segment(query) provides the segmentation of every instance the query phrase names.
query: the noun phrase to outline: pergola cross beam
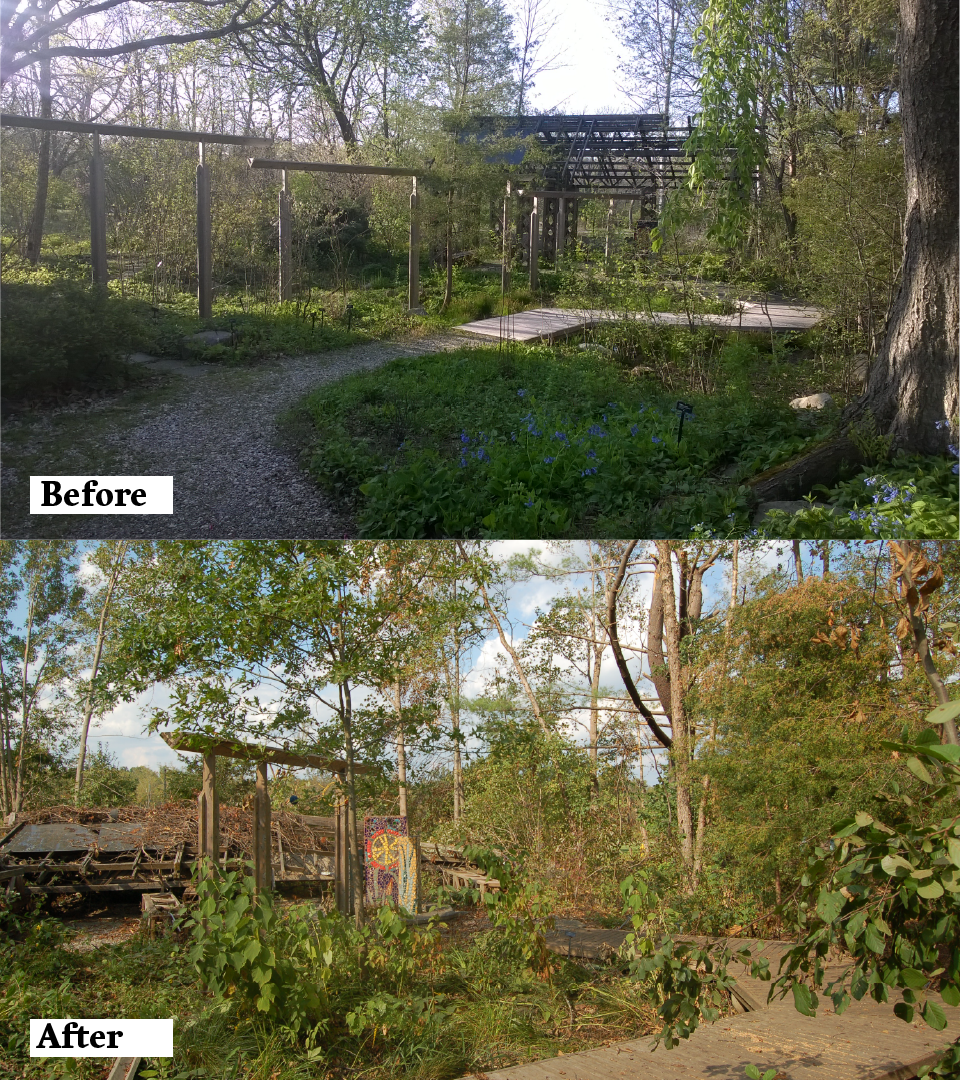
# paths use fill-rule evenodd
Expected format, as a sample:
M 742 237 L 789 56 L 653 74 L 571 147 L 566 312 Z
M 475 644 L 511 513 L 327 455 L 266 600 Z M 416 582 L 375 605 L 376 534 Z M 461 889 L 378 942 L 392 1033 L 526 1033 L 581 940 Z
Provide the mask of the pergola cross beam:
M 197 169 L 197 238 L 198 314 L 203 320 L 212 316 L 212 236 L 210 175 L 204 154 L 205 144 L 253 146 L 269 146 L 273 140 L 265 137 L 232 135 L 204 132 L 75 121 L 63 119 L 33 117 L 1 113 L 0 126 L 88 134 L 92 135 L 92 152 L 89 172 L 92 276 L 95 284 L 106 285 L 108 280 L 107 253 L 107 224 L 104 167 L 100 143 L 101 136 L 116 136 L 191 142 L 199 146 L 199 159 Z
M 219 862 L 219 807 L 215 779 L 216 756 L 255 762 L 257 774 L 253 808 L 255 885 L 258 891 L 272 886 L 271 811 L 267 780 L 267 764 L 278 764 L 301 768 L 312 768 L 344 777 L 348 763 L 341 759 L 329 759 L 313 754 L 296 753 L 283 748 L 264 746 L 192 732 L 161 732 L 161 737 L 174 751 L 200 753 L 203 761 L 202 791 L 199 798 L 198 837 L 199 855 L 211 864 Z M 345 815 L 338 812 L 336 865 L 338 908 L 348 910 L 350 906 L 349 854 L 345 825 Z M 373 767 L 357 763 L 352 766 L 354 774 L 369 774 L 376 771 Z
M 410 202 L 408 262 L 408 310 L 419 309 L 419 250 L 420 240 L 418 178 L 424 171 L 398 167 L 328 162 L 312 162 L 275 159 L 249 158 L 250 169 L 268 169 L 282 172 L 282 184 L 279 201 L 278 226 L 280 276 L 279 281 L 279 294 L 282 299 L 292 299 L 292 274 L 290 253 L 292 245 L 291 219 L 287 177 L 288 171 L 296 171 L 400 177 L 412 178 Z

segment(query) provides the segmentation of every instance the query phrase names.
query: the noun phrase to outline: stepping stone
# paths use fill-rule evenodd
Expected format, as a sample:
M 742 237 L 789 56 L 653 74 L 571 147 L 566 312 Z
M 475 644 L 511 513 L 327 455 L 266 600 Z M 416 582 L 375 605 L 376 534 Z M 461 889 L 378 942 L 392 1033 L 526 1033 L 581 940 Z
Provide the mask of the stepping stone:
M 790 401 L 790 406 L 795 409 L 823 409 L 833 404 L 833 397 L 828 393 L 818 393 L 810 395 L 796 398 Z
M 184 340 L 191 341 L 207 345 L 214 345 L 225 344 L 231 342 L 233 336 L 230 331 L 212 330 L 206 330 L 193 335 Z

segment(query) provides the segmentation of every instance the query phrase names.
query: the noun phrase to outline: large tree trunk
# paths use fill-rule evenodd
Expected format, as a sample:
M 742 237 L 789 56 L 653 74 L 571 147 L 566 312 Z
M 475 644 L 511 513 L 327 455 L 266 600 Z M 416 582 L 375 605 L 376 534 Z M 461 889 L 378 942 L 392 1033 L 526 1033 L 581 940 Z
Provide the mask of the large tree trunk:
M 696 888 L 697 878 L 694 856 L 696 838 L 690 786 L 690 767 L 693 749 L 691 733 L 683 691 L 683 679 L 680 658 L 680 629 L 672 569 L 672 546 L 670 541 L 657 541 L 658 561 L 657 575 L 663 593 L 663 632 L 671 684 L 678 691 L 672 695 L 671 728 L 673 736 L 671 751 L 671 763 L 676 792 L 676 808 L 682 860 L 688 873 L 688 888 L 691 893 Z
M 51 148 L 51 131 L 42 131 L 41 136 L 37 180 L 34 208 L 27 240 L 26 254 L 29 261 L 34 265 L 38 263 L 42 244 L 49 179 Z M 47 59 L 39 62 L 39 72 L 40 114 L 41 118 L 51 118 L 52 112 L 51 60 Z
M 945 427 L 937 428 L 937 422 L 955 422 L 958 408 L 958 200 L 958 34 L 958 6 L 955 0 L 900 0 L 901 28 L 900 90 L 907 192 L 907 210 L 902 283 L 890 317 L 887 332 L 863 396 L 848 411 L 852 420 L 871 410 L 882 429 L 891 433 L 897 446 L 919 453 L 941 454 L 954 439 Z

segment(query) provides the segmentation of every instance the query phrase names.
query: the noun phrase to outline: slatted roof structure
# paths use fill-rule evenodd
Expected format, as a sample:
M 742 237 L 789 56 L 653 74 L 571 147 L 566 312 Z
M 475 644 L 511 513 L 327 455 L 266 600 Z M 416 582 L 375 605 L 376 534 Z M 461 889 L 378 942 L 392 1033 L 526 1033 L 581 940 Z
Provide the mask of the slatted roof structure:
M 692 121 L 688 120 L 685 126 L 672 125 L 662 113 L 565 116 L 523 116 L 514 118 L 476 117 L 469 128 L 469 135 L 482 140 L 496 133 L 507 139 L 534 139 L 547 152 L 551 163 L 540 173 L 541 187 L 562 191 L 633 193 L 640 198 L 684 183 L 692 159 L 684 146 L 692 131 Z M 526 146 L 522 146 L 497 158 L 506 164 L 520 165 L 526 157 Z

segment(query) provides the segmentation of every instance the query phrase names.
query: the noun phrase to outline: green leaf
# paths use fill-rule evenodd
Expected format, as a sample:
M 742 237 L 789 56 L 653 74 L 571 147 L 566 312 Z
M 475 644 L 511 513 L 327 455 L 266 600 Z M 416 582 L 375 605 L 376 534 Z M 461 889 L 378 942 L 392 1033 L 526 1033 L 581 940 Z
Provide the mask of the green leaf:
M 794 983 L 792 989 L 796 1009 L 804 1015 L 812 1017 L 816 1015 L 816 1008 L 814 998 L 806 984 Z
M 960 989 L 955 985 L 950 983 L 943 986 L 940 991 L 940 995 L 946 1004 L 952 1007 L 957 1007 L 960 1003 Z
M 942 1007 L 936 1002 L 932 1000 L 928 1000 L 925 1004 L 922 1010 L 922 1015 L 926 1023 L 932 1028 L 937 1031 L 941 1031 L 945 1029 L 947 1025 L 947 1019 Z
M 872 921 L 866 928 L 864 936 L 864 941 L 866 945 L 870 950 L 879 955 L 883 953 L 885 947 L 885 943 L 883 938 L 877 930 L 875 925 Z
M 911 863 L 900 855 L 887 855 L 880 861 L 880 865 L 887 874 L 893 876 L 900 870 L 905 871 L 897 876 L 903 877 L 913 872 L 914 868 Z
M 960 746 L 956 745 L 948 744 L 946 745 L 930 745 L 923 747 L 924 753 L 933 758 L 953 764 L 960 764 Z M 931 731 L 927 733 L 936 738 L 936 733 Z
M 947 837 L 946 842 L 949 857 L 955 866 L 960 868 L 960 841 L 952 837 Z
M 932 785 L 934 782 L 930 774 L 919 758 L 912 756 L 906 759 L 906 766 L 912 773 L 924 782 Z
M 944 889 L 938 880 L 934 879 L 918 887 L 917 894 L 925 899 L 936 899 L 943 895 Z
M 915 989 L 921 989 L 926 985 L 927 977 L 917 969 L 905 968 L 900 971 L 900 978 L 903 986 L 909 987 Z
M 926 722 L 931 724 L 938 725 L 943 724 L 960 717 L 960 699 L 955 699 L 945 704 L 940 706 L 929 713 L 925 718 Z
M 897 1002 L 894 1007 L 894 1014 L 902 1020 L 908 1023 L 912 1021 L 914 1014 L 914 1010 L 912 1006 L 902 1002 Z
M 874 819 L 873 816 L 863 811 L 861 811 L 856 814 L 855 818 L 856 824 L 860 827 L 864 827 L 873 823 Z
M 830 891 L 826 888 L 822 888 L 819 894 L 817 902 L 817 912 L 825 923 L 832 923 L 837 919 L 845 904 L 845 898 L 839 893 Z

